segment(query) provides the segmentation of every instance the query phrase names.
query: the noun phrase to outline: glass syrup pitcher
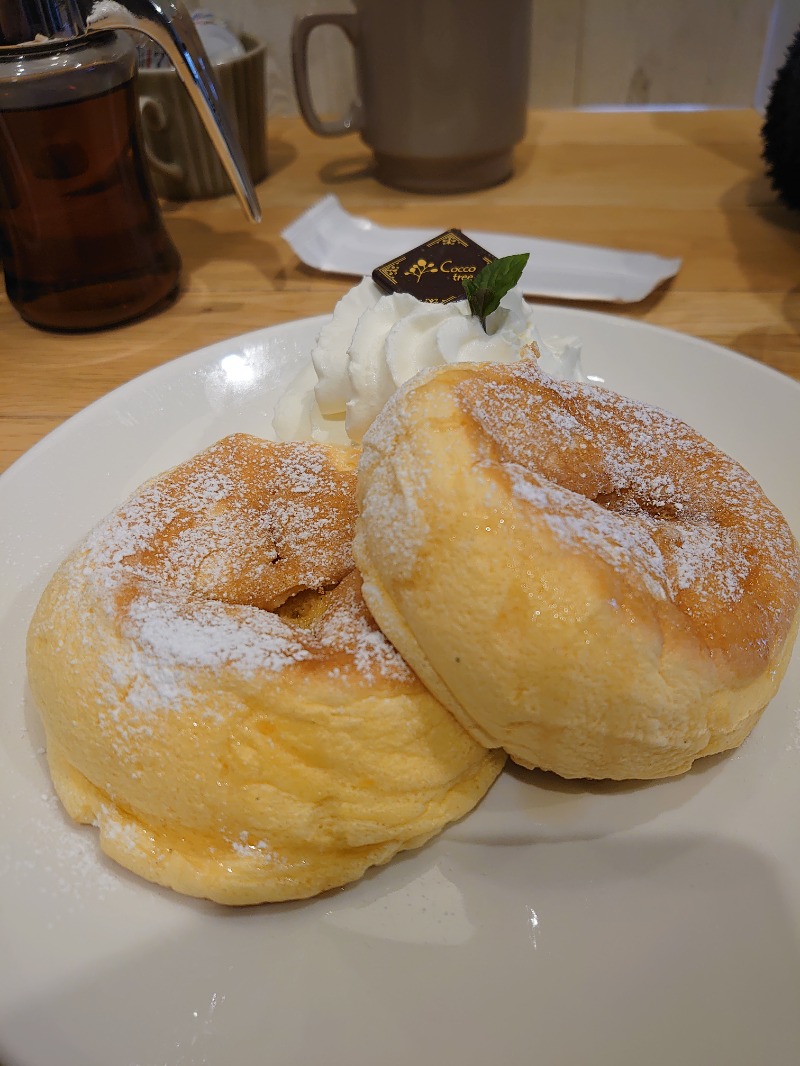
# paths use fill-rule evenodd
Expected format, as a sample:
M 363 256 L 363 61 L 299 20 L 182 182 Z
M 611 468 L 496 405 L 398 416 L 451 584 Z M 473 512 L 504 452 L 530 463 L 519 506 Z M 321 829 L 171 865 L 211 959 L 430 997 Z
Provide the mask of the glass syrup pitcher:
M 118 325 L 169 304 L 179 288 L 180 257 L 165 228 L 146 165 L 135 90 L 136 48 L 126 29 L 142 32 L 165 50 L 195 105 L 247 215 L 254 221 L 261 219 L 258 202 L 239 144 L 226 113 L 211 66 L 191 18 L 179 0 L 100 0 L 87 9 L 92 0 L 0 0 L 0 253 L 8 298 L 25 321 L 45 329 L 83 331 Z

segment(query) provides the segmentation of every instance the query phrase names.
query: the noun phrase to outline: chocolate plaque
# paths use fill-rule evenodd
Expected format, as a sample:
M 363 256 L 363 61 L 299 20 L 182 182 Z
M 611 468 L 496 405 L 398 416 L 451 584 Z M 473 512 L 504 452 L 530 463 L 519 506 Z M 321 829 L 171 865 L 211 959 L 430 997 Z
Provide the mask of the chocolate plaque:
M 372 277 L 376 284 L 387 293 L 405 292 L 424 302 L 445 303 L 466 298 L 462 283 L 466 279 L 476 277 L 485 266 L 497 258 L 457 229 L 451 229 L 373 270 Z

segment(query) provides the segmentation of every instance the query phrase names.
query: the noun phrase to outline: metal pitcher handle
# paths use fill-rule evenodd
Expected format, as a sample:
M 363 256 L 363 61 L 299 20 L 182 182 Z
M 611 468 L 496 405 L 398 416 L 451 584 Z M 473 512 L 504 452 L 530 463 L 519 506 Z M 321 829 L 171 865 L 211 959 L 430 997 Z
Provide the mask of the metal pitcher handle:
M 253 222 L 261 221 L 261 211 L 256 192 L 249 174 L 241 147 L 228 115 L 209 59 L 200 39 L 191 16 L 179 0 L 105 0 L 96 4 L 86 21 L 88 32 L 104 30 L 134 30 L 145 34 L 164 50 L 189 94 L 245 212 Z

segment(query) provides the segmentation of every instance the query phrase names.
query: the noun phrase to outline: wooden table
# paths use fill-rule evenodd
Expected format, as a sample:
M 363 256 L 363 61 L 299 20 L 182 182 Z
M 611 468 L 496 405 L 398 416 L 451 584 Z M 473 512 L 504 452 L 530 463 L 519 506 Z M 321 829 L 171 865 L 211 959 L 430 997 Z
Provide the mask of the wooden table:
M 259 190 L 265 220 L 259 225 L 248 224 L 234 198 L 164 206 L 168 226 L 184 260 L 183 292 L 171 309 L 132 325 L 96 334 L 55 335 L 27 326 L 0 295 L 0 471 L 62 421 L 108 391 L 159 364 L 227 336 L 308 315 L 329 312 L 353 280 L 306 269 L 280 237 L 281 229 L 322 195 L 333 191 L 347 209 L 384 224 L 508 231 L 683 257 L 679 275 L 638 305 L 590 305 L 600 310 L 663 325 L 729 346 L 800 380 L 800 218 L 777 204 L 760 159 L 760 118 L 752 111 L 638 113 L 532 112 L 526 141 L 518 148 L 516 176 L 500 187 L 467 196 L 427 198 L 385 189 L 370 176 L 370 155 L 355 135 L 333 140 L 317 139 L 296 119 L 271 120 L 269 124 L 270 175 Z

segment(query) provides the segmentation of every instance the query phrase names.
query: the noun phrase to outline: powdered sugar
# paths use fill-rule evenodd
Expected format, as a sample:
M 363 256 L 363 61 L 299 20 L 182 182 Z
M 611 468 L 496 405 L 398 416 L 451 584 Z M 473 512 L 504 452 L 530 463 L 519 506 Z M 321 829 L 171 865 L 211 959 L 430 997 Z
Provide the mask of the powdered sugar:
M 565 551 L 583 553 L 601 562 L 660 602 L 671 604 L 707 647 L 727 652 L 736 649 L 741 660 L 762 661 L 782 638 L 797 607 L 800 576 L 797 549 L 787 523 L 747 472 L 683 422 L 664 411 L 595 386 L 552 379 L 532 359 L 509 365 L 438 369 L 421 374 L 390 401 L 367 435 L 362 466 L 365 489 L 362 522 L 377 535 L 384 571 L 402 579 L 415 565 L 422 541 L 411 515 L 415 507 L 432 514 L 426 483 L 440 463 L 447 462 L 446 437 L 431 428 L 441 408 L 443 425 L 463 435 L 479 468 L 498 473 L 522 508 L 531 508 Z M 413 424 L 422 409 L 429 424 L 424 431 Z M 460 501 L 447 499 L 445 506 L 457 508 Z
M 317 636 L 321 644 L 332 650 L 345 649 L 352 659 L 356 671 L 366 677 L 381 675 L 397 681 L 412 682 L 415 676 L 395 650 L 386 640 L 364 607 L 360 592 L 360 582 L 354 575 L 340 586 L 337 597 L 338 602 L 327 611 L 317 630 Z
M 124 700 L 127 741 L 137 716 L 179 705 L 194 671 L 231 674 L 251 679 L 302 664 L 315 669 L 328 670 L 332 654 L 346 653 L 346 673 L 407 679 L 408 669 L 370 620 L 357 589 L 336 599 L 321 628 L 293 626 L 272 610 L 301 590 L 333 588 L 352 571 L 351 539 L 355 516 L 354 473 L 346 461 L 339 470 L 333 455 L 317 445 L 276 445 L 241 436 L 228 439 L 145 486 L 89 535 L 69 586 L 76 603 L 96 601 L 119 636 L 118 651 L 104 653 L 108 709 L 103 715 L 111 732 L 121 730 L 118 700 Z
M 97 827 L 101 827 L 104 838 L 109 841 L 113 841 L 116 847 L 130 851 L 134 851 L 139 843 L 139 837 L 142 832 L 141 828 L 137 828 L 130 820 L 123 821 L 116 808 L 112 810 L 107 804 L 102 804 L 96 818 L 93 823 Z
M 629 569 L 640 576 L 648 592 L 658 598 L 665 598 L 666 575 L 664 561 L 643 524 L 628 521 L 589 500 L 543 479 L 515 464 L 508 464 L 507 469 L 515 495 L 533 506 L 560 544 L 577 551 L 590 551 L 616 570 Z
M 231 850 L 240 857 L 248 859 L 256 859 L 265 864 L 273 864 L 280 861 L 279 857 L 274 854 L 266 840 L 258 838 L 253 838 L 247 830 L 242 830 L 238 838 L 230 841 Z
M 143 657 L 168 665 L 216 670 L 232 667 L 250 676 L 262 671 L 278 671 L 291 662 L 300 662 L 310 658 L 311 652 L 276 615 L 248 606 L 236 606 L 206 601 L 175 602 L 166 596 L 141 595 L 131 604 L 122 628 L 123 634 L 130 633 L 144 652 Z
M 677 419 L 663 411 L 596 387 L 545 378 L 534 364 L 526 362 L 486 381 L 474 377 L 459 389 L 460 401 L 504 462 L 520 462 L 525 468 L 540 471 L 552 485 L 536 488 L 551 528 L 558 524 L 565 543 L 577 539 L 616 566 L 636 560 L 650 590 L 680 601 L 690 615 L 705 601 L 732 605 L 742 599 L 754 570 L 771 571 L 776 584 L 797 585 L 797 555 L 788 527 L 745 470 Z M 531 501 L 530 481 L 516 474 L 511 477 L 516 491 Z M 552 487 L 564 483 L 567 492 Z M 762 551 L 765 536 L 770 550 Z

